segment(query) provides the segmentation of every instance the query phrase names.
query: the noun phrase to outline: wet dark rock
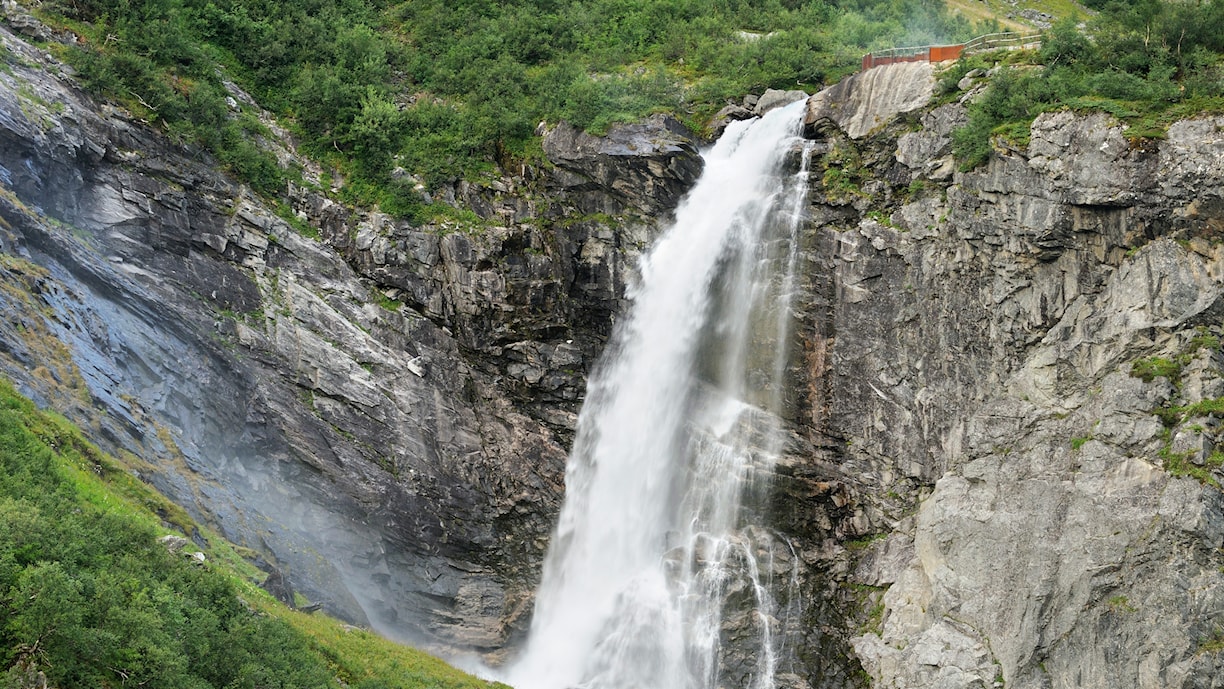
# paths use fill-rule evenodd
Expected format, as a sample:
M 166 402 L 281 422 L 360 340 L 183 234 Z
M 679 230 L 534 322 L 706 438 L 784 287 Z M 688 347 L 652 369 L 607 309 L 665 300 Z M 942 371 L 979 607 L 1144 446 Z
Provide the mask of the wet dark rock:
M 757 116 L 752 109 L 737 105 L 732 104 L 724 107 L 717 112 L 711 122 L 711 127 L 712 135 L 714 139 L 720 138 L 726 128 L 731 122 L 751 119 Z
M 272 568 L 260 586 L 276 599 L 291 608 L 296 608 L 296 604 L 293 587 L 285 577 L 282 571 L 276 568 Z
M 656 129 L 624 129 L 612 145 L 582 139 L 608 154 L 576 189 L 566 185 L 585 168 L 521 171 L 482 188 L 463 183 L 440 193 L 483 214 L 481 227 L 413 226 L 375 213 L 351 211 L 306 188 L 291 189 L 293 210 L 321 231 L 324 244 L 301 236 L 266 203 L 124 113 L 89 102 L 68 80 L 52 78 L 46 56 L 0 27 L 0 42 L 23 58 L 0 78 L 0 243 L 7 257 L 0 270 L 0 368 L 27 394 L 87 427 L 105 448 L 141 457 L 140 475 L 226 536 L 256 552 L 291 588 L 356 624 L 437 648 L 495 651 L 523 631 L 539 563 L 560 500 L 565 454 L 588 368 L 603 345 L 639 253 L 656 230 L 645 210 L 665 212 L 695 175 L 691 143 L 672 131 L 648 156 L 616 153 Z M 528 188 L 546 202 L 526 201 Z
M 651 217 L 665 215 L 700 175 L 702 163 L 691 134 L 680 122 L 668 116 L 656 115 L 640 123 L 613 125 L 604 137 L 593 136 L 563 121 L 544 135 L 544 150 L 550 161 L 573 176 L 561 182 L 565 187 L 581 187 L 589 183 L 620 196 L 626 204 Z

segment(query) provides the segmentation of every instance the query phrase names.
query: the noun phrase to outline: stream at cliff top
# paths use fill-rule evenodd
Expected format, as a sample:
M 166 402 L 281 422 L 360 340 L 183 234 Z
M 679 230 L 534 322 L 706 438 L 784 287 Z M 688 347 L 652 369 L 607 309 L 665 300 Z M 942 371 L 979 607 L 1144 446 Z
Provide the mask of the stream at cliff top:
M 677 209 L 676 219 L 643 261 L 641 282 L 631 293 L 633 307 L 619 326 L 590 382 L 567 469 L 567 496 L 546 560 L 527 647 L 504 679 L 519 689 L 711 689 L 720 686 L 766 689 L 774 687 L 778 660 L 785 652 L 779 631 L 797 603 L 779 604 L 773 591 L 794 585 L 795 571 L 774 561 L 777 542 L 760 522 L 773 465 L 782 444 L 780 414 L 797 248 L 796 235 L 804 209 L 808 150 L 801 145 L 802 102 L 750 121 L 734 123 L 705 155 L 704 174 Z M 730 679 L 724 668 L 729 636 L 737 637 L 740 674 Z M 794 171 L 795 150 L 804 150 L 799 172 Z M 734 635 L 727 632 L 730 616 L 738 620 Z M 793 562 L 790 552 L 778 561 Z

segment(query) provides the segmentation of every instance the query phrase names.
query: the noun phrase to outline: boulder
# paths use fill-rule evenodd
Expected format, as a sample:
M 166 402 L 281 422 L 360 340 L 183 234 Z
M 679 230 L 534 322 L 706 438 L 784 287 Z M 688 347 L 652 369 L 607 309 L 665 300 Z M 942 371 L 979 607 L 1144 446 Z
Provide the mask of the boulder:
M 157 540 L 164 545 L 171 554 L 176 554 L 183 550 L 183 548 L 190 542 L 185 538 L 172 535 L 166 535 Z
M 553 164 L 624 199 L 629 205 L 647 214 L 666 213 L 692 185 L 700 174 L 703 164 L 691 133 L 677 120 L 667 115 L 655 115 L 642 122 L 613 125 L 604 136 L 593 135 L 564 122 L 549 130 L 543 141 L 544 152 Z M 582 183 L 575 179 L 570 186 Z
M 282 571 L 277 568 L 272 568 L 260 586 L 275 598 L 290 608 L 296 608 L 294 592 L 292 585 L 285 577 Z
M 753 110 L 754 114 L 760 116 L 772 110 L 807 98 L 809 94 L 800 90 L 782 90 L 770 89 L 761 95 Z
M 711 124 L 712 135 L 714 139 L 720 138 L 726 128 L 731 122 L 751 119 L 757 116 L 752 109 L 738 105 L 733 104 L 729 104 L 718 111 L 712 119 Z

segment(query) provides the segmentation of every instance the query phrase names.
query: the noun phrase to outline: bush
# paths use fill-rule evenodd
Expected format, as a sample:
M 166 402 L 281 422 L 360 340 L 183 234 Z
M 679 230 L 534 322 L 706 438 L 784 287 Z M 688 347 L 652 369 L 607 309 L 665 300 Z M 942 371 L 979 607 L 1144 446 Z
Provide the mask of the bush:
M 1042 43 L 1040 51 L 1040 58 L 1043 64 L 1049 67 L 1053 67 L 1061 65 L 1074 65 L 1089 57 L 1094 49 L 1088 38 L 1081 33 L 1077 26 L 1077 18 L 1071 17 L 1058 21 L 1047 33 Z
M 928 0 L 849 1 L 709 0 L 580 0 L 573 2 L 422 0 L 406 3 L 357 0 L 47 0 L 43 8 L 84 22 L 88 40 L 73 57 L 93 88 L 124 101 L 184 143 L 206 146 L 234 172 L 265 193 L 276 193 L 285 174 L 257 146 L 243 144 L 237 137 L 257 138 L 241 127 L 231 127 L 219 67 L 295 127 L 305 150 L 343 170 L 363 192 L 362 201 L 401 197 L 388 173 L 397 165 L 435 185 L 480 173 L 527 150 L 536 122 L 564 118 L 596 131 L 616 122 L 663 110 L 688 118 L 710 115 L 728 100 L 768 88 L 814 88 L 853 69 L 864 49 L 894 40 L 952 40 L 973 35 L 970 24 Z M 444 110 L 452 121 L 438 122 L 434 115 Z
M 949 94 L 957 92 L 959 88 L 958 84 L 969 72 L 975 69 L 986 69 L 991 66 L 979 55 L 964 55 L 950 67 L 940 73 L 937 82 L 936 91 L 940 94 Z
M 991 136 L 1002 132 L 1023 143 L 1028 125 L 1038 113 L 1062 107 L 1102 110 L 1128 122 L 1130 137 L 1160 136 L 1172 116 L 1182 116 L 1186 104 L 1199 103 L 1208 108 L 1219 109 L 1212 99 L 1224 94 L 1224 79 L 1218 51 L 1224 44 L 1214 31 L 1205 31 L 1201 25 L 1217 17 L 1224 22 L 1224 0 L 1192 4 L 1153 0 L 1130 3 L 1096 3 L 1103 12 L 1091 25 L 1092 37 L 1082 33 L 1074 19 L 1062 20 L 1048 33 L 1038 54 L 1045 67 L 1018 77 L 1003 69 L 978 101 L 970 106 L 968 124 L 954 134 L 954 151 L 963 169 L 970 169 L 989 158 Z

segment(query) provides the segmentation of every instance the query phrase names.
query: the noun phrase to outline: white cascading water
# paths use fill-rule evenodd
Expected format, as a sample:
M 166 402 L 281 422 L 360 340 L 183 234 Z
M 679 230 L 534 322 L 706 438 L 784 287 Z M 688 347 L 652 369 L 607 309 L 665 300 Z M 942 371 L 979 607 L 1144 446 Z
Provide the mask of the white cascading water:
M 800 144 L 801 103 L 770 112 L 758 121 L 734 123 L 705 156 L 704 174 L 677 210 L 676 219 L 644 261 L 630 314 L 618 329 L 599 369 L 591 378 L 567 472 L 567 498 L 545 563 L 527 648 L 504 679 L 520 689 L 713 689 L 718 681 L 723 602 L 733 581 L 746 582 L 739 596 L 753 607 L 756 642 L 744 689 L 772 689 L 778 654 L 778 615 L 769 586 L 774 563 L 765 562 L 753 526 L 742 523 L 741 503 L 759 491 L 781 447 L 780 390 L 785 371 L 790 302 L 797 256 L 795 236 L 804 208 L 808 148 L 798 175 L 782 172 L 789 154 Z

